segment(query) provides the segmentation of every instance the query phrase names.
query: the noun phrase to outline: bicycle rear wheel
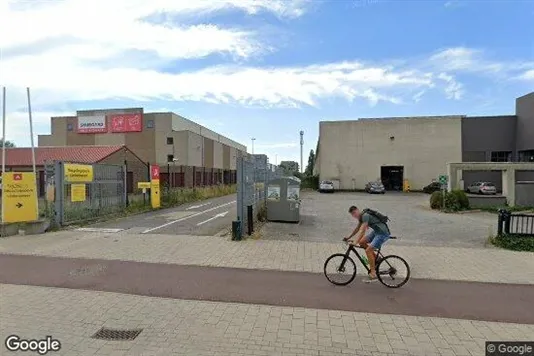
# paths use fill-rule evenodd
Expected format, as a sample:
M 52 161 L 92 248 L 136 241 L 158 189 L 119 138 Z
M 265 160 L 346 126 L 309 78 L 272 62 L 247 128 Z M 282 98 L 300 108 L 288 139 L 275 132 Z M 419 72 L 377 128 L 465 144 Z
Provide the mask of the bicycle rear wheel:
M 398 256 L 394 255 L 390 255 L 382 258 L 378 264 L 376 268 L 377 272 L 377 276 L 380 282 L 387 287 L 392 288 L 398 288 L 402 286 L 407 283 L 410 277 L 410 268 L 407 262 L 402 258 Z
M 356 264 L 352 258 L 343 254 L 340 253 L 331 255 L 325 262 L 324 267 L 324 274 L 328 281 L 336 285 L 347 285 L 353 281 L 356 276 Z

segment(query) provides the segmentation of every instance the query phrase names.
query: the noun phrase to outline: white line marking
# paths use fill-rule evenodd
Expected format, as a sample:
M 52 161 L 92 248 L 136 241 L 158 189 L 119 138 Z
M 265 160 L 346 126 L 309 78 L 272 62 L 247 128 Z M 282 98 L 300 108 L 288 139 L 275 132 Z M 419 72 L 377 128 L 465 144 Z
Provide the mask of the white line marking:
M 202 211 L 193 214 L 176 220 L 171 221 L 162 225 L 152 228 L 146 230 L 141 233 L 145 234 L 168 226 L 177 223 L 203 214 L 208 212 L 213 211 L 219 208 L 230 205 L 236 203 L 236 201 L 232 201 L 232 202 L 227 203 Z
M 211 202 L 210 202 L 208 203 L 207 203 L 199 205 L 192 206 L 185 209 L 186 210 L 190 210 L 202 207 L 209 205 L 211 205 Z
M 92 232 L 111 233 L 117 233 L 124 230 L 125 229 L 118 229 L 120 228 L 115 229 L 111 228 L 79 228 L 74 231 L 87 232 Z
M 227 215 L 229 211 L 227 211 L 216 215 L 215 216 L 204 221 L 197 224 L 197 226 L 200 226 L 206 223 L 221 217 L 223 217 Z

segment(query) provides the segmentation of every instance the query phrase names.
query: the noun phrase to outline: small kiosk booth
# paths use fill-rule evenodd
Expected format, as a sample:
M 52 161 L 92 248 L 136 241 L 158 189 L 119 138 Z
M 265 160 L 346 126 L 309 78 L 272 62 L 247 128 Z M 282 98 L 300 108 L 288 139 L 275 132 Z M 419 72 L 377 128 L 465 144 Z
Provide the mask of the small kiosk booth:
M 300 196 L 300 189 L 301 181 L 296 177 L 282 177 L 268 182 L 267 191 L 267 220 L 271 221 L 286 222 L 291 222 L 298 223 L 300 220 L 300 207 L 301 203 Z

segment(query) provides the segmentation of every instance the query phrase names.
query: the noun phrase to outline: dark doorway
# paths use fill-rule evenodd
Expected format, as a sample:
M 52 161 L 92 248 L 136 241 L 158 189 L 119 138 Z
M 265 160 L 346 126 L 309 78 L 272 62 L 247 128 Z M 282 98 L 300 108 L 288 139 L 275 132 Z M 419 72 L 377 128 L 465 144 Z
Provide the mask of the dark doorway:
M 403 185 L 403 172 L 404 166 L 381 166 L 381 179 L 384 186 L 386 190 L 402 191 Z

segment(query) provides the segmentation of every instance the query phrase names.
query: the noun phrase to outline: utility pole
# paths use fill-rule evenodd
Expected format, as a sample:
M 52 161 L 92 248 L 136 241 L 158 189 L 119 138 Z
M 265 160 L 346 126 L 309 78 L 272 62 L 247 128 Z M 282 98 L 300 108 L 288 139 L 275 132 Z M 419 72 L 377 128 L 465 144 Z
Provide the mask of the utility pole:
M 252 154 L 254 154 L 254 143 L 256 139 L 257 138 L 251 138 L 252 146 Z
M 303 139 L 304 131 L 300 131 L 300 172 L 303 173 L 303 147 L 304 141 Z

